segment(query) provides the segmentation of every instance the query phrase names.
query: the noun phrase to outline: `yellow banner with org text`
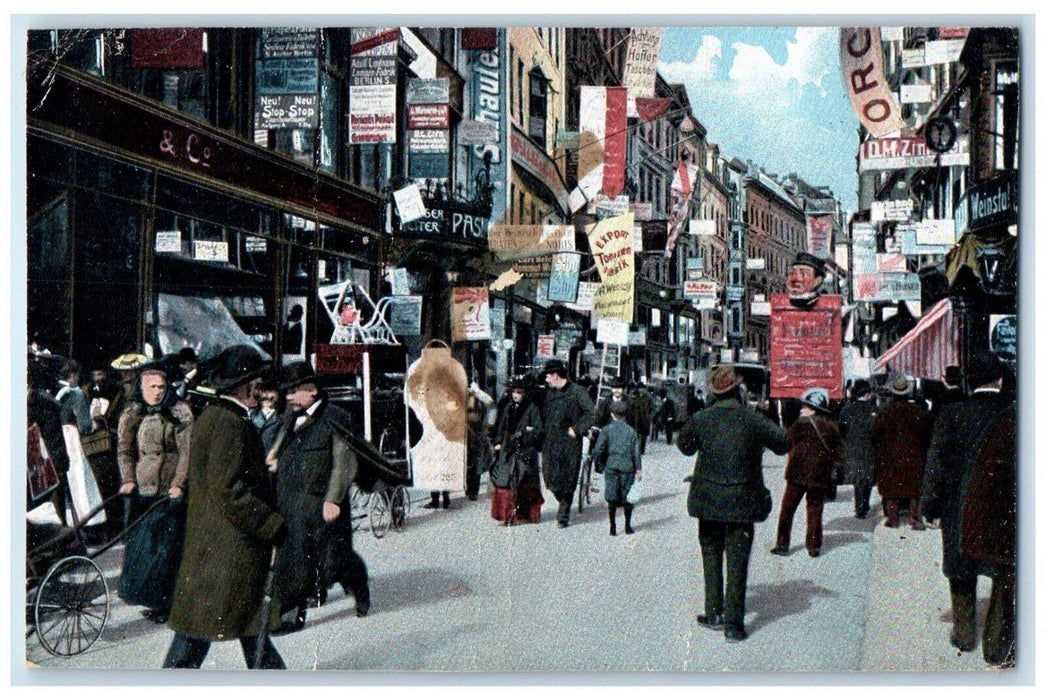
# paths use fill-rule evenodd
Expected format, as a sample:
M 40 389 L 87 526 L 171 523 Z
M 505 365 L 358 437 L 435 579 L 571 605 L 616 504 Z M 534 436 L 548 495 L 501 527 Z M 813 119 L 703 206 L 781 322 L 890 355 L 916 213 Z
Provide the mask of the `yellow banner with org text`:
M 629 212 L 618 216 L 604 219 L 586 228 L 590 249 L 595 259 L 601 283 L 595 293 L 594 314 L 597 318 L 614 318 L 631 324 L 633 317 L 635 263 L 632 233 L 634 213 Z

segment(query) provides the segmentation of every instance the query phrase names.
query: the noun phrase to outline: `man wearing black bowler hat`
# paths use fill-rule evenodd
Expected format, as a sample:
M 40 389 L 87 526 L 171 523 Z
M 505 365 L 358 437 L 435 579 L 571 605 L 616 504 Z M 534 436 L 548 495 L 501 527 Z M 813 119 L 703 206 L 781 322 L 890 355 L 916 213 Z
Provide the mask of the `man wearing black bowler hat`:
M 792 265 L 786 284 L 790 302 L 794 306 L 802 308 L 811 308 L 816 304 L 820 296 L 820 287 L 824 280 L 826 271 L 825 262 L 813 255 L 806 252 L 799 252 Z
M 288 545 L 280 549 L 275 568 L 275 587 L 284 620 L 277 634 L 296 631 L 304 626 L 307 606 L 313 601 L 320 604 L 326 601 L 327 588 L 336 583 L 355 596 L 357 616 L 365 616 L 369 611 L 370 599 L 366 567 L 361 557 L 353 550 L 349 490 L 357 471 L 357 456 L 346 436 L 351 429 L 352 418 L 346 411 L 327 400 L 323 388 L 324 381 L 307 362 L 296 362 L 286 366 L 279 387 L 285 394 L 289 411 L 267 457 L 270 471 L 275 471 L 278 507 L 288 524 Z

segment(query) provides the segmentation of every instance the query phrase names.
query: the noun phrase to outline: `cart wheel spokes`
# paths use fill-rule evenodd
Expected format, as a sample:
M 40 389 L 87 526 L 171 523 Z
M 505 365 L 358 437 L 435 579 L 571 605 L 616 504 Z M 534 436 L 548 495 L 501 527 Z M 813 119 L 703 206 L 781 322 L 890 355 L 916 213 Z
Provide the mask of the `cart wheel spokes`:
M 581 466 L 579 477 L 578 498 L 578 513 L 583 512 L 585 504 L 591 503 L 589 491 L 591 480 L 591 475 L 592 463 L 590 458 L 585 458 Z
M 391 505 L 391 523 L 393 528 L 398 531 L 403 529 L 410 513 L 411 503 L 409 494 L 405 486 L 400 485 L 396 487 L 392 494 Z
M 73 656 L 87 651 L 100 637 L 107 621 L 109 609 L 109 590 L 103 574 L 95 562 L 85 556 L 73 556 L 61 560 L 54 565 L 45 577 L 38 590 L 34 610 L 34 619 L 37 635 L 42 645 L 52 654 L 60 656 Z
M 382 491 L 376 491 L 370 496 L 369 511 L 369 515 L 371 530 L 376 539 L 384 537 L 387 533 L 392 522 L 392 516 L 390 502 L 386 493 Z
M 359 529 L 362 520 L 366 517 L 366 511 L 369 505 L 369 497 L 354 483 L 350 485 L 349 495 L 350 503 L 350 518 L 353 532 Z

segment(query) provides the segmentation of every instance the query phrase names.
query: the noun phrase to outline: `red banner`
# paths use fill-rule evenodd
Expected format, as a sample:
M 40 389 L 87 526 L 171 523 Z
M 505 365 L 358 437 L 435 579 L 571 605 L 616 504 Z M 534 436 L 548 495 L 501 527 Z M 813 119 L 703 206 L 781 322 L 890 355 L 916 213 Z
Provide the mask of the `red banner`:
M 203 28 L 160 28 L 156 29 L 130 29 L 131 65 L 135 68 L 198 68 L 203 66 Z
M 807 389 L 818 387 L 828 390 L 829 398 L 839 400 L 843 398 L 842 334 L 841 323 L 841 297 L 837 295 L 822 295 L 812 308 L 798 308 L 791 305 L 787 294 L 777 293 L 771 295 L 770 360 L 771 382 L 771 398 L 799 398 Z
M 619 87 L 606 87 L 606 114 L 605 153 L 603 179 L 603 190 L 607 197 L 614 198 L 623 191 L 625 180 L 625 167 L 627 144 L 627 88 Z
M 668 98 L 636 98 L 636 111 L 640 120 L 644 122 L 649 122 L 654 120 L 663 115 L 672 101 Z

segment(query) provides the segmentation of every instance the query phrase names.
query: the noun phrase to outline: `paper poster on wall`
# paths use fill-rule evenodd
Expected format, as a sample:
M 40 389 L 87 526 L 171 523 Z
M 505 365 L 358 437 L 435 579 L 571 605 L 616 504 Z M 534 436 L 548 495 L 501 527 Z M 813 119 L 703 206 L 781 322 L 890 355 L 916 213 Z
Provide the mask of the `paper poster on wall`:
M 489 294 L 487 287 L 455 287 L 452 291 L 451 319 L 452 341 L 464 341 L 489 340 L 491 336 Z
M 423 298 L 419 296 L 400 296 L 390 299 L 389 305 L 388 322 L 393 333 L 399 338 L 406 336 L 421 336 L 421 319 Z
M 770 350 L 771 386 L 770 396 L 774 398 L 799 398 L 807 389 L 818 387 L 826 389 L 831 399 L 843 399 L 841 297 L 837 295 L 822 295 L 811 308 L 798 308 L 792 305 L 787 294 L 775 293 L 771 295 Z
M 466 458 L 466 414 L 467 380 L 465 369 L 452 355 L 449 348 L 441 341 L 434 340 L 422 351 L 421 357 L 408 366 L 405 389 L 409 411 L 413 412 L 421 426 L 421 436 L 410 435 L 416 441 L 408 452 L 413 486 L 426 491 L 460 491 L 464 489 Z

